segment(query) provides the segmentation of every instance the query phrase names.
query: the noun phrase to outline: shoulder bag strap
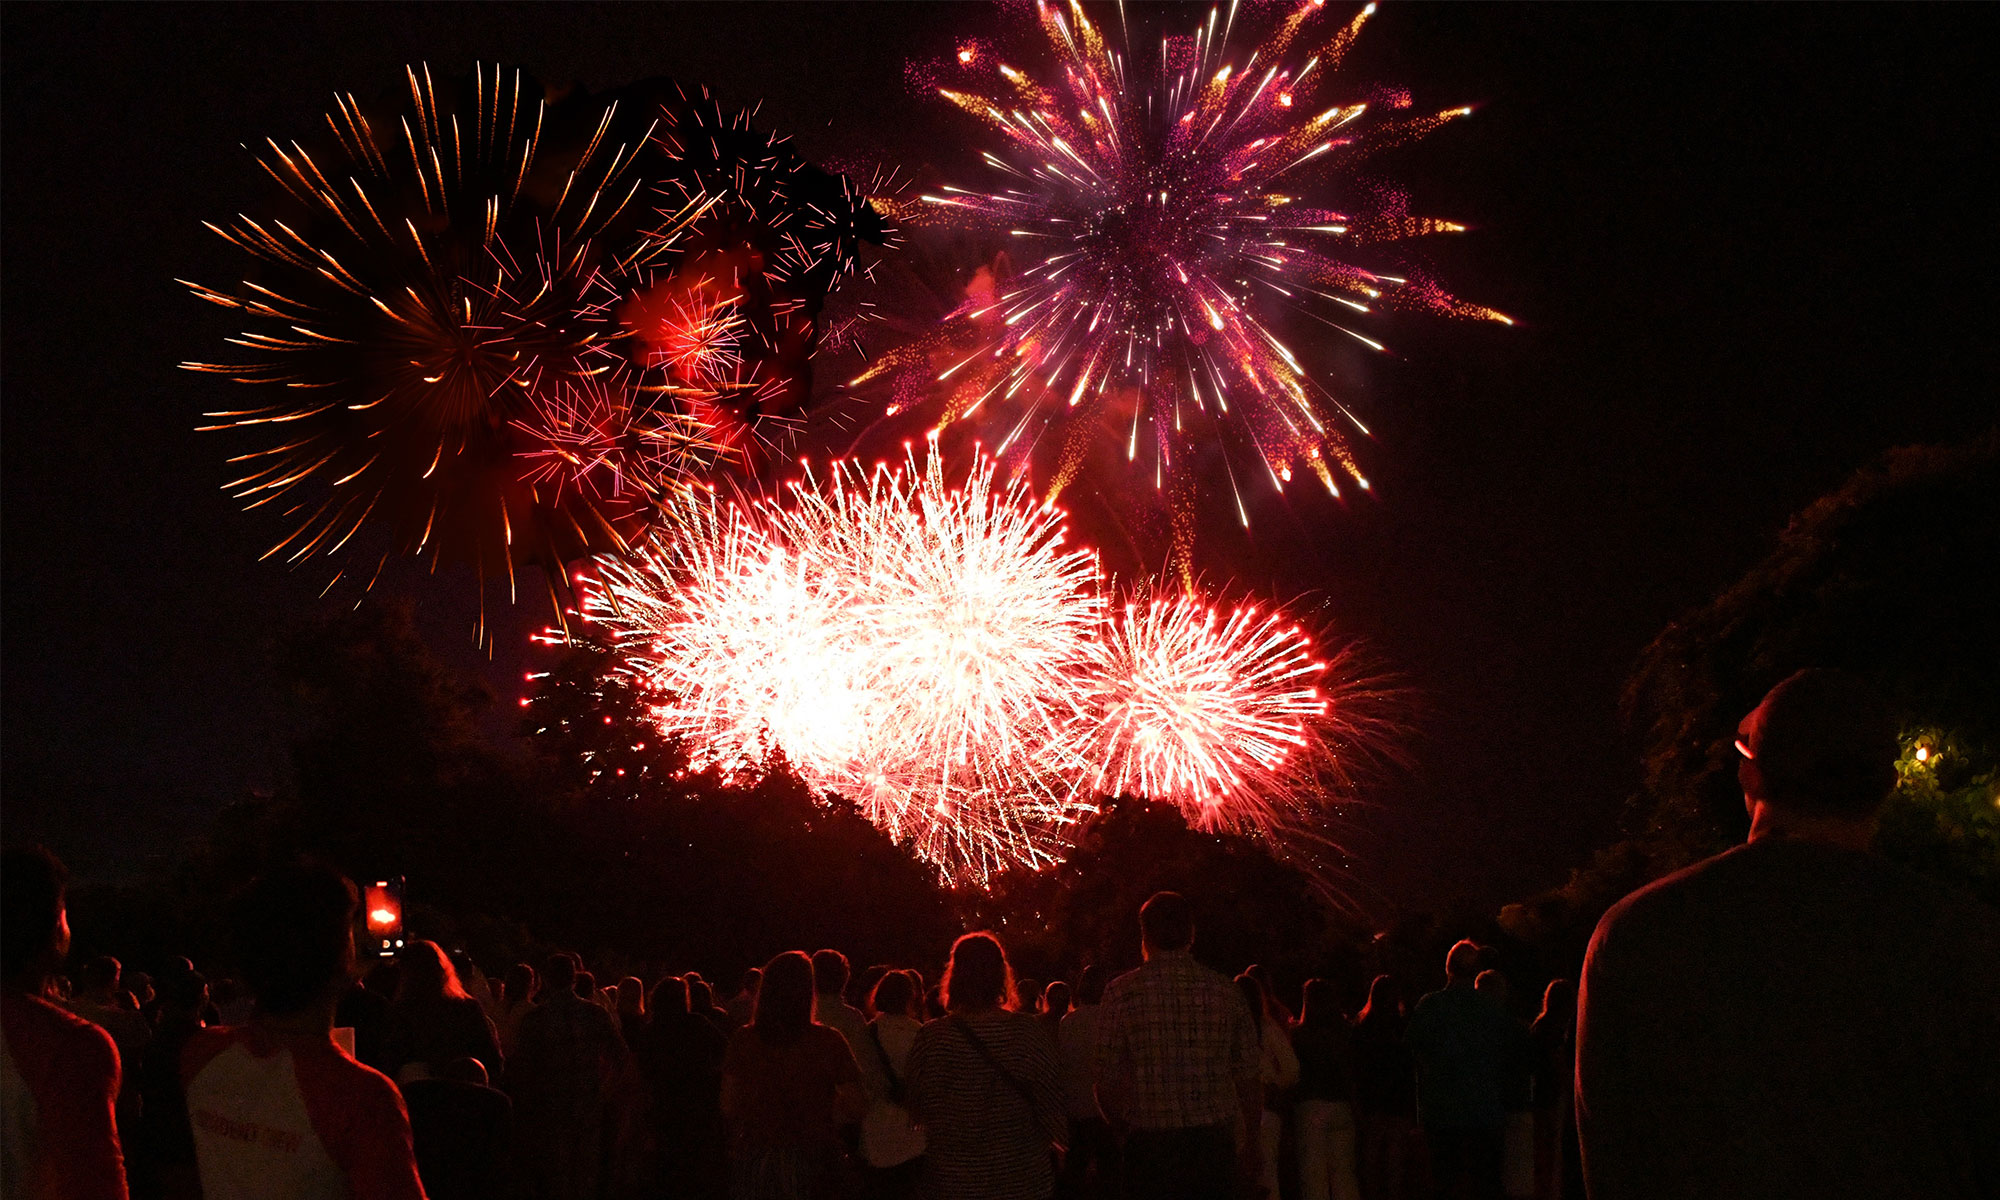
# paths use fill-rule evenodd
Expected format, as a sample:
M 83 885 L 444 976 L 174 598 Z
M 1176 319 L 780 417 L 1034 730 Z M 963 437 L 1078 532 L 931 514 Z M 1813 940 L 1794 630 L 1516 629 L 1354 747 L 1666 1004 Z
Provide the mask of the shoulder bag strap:
M 986 1044 L 960 1016 L 948 1017 L 949 1022 L 965 1039 L 974 1050 L 1029 1106 L 1031 1110 L 1037 1108 L 1037 1100 L 1031 1089 L 1004 1067 Z
M 889 1086 L 889 1100 L 899 1104 L 903 1102 L 905 1086 L 902 1079 L 895 1070 L 881 1038 L 879 1023 L 871 1023 L 868 1027 L 869 1035 Z

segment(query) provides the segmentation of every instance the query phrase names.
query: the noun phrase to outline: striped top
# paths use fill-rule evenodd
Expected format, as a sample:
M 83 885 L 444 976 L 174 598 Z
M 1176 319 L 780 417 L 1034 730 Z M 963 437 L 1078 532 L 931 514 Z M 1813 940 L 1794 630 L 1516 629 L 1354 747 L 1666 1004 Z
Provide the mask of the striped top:
M 922 1195 L 953 1200 L 1041 1200 L 1053 1192 L 1052 1148 L 1066 1139 L 1067 1121 L 1055 1050 L 1044 1023 L 1029 1014 L 995 1010 L 957 1015 L 930 1022 L 918 1032 L 908 1060 L 908 1107 L 925 1132 L 927 1143 Z M 989 1051 L 994 1063 L 981 1054 L 967 1035 L 968 1028 Z

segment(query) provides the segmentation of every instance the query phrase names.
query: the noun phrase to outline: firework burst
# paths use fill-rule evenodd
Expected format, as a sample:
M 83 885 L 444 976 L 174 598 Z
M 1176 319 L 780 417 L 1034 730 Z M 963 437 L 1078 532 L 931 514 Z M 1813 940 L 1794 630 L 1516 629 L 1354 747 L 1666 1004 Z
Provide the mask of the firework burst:
M 560 502 L 568 490 L 586 494 L 600 509 L 656 511 L 666 490 L 677 487 L 695 463 L 708 461 L 721 449 L 707 440 L 701 422 L 636 391 L 624 376 L 605 374 L 539 380 L 530 390 L 531 415 L 512 424 L 523 440 L 514 451 L 524 464 L 521 479 L 538 488 L 553 487 L 553 500 Z
M 663 365 L 682 378 L 698 384 L 716 381 L 741 363 L 739 348 L 744 325 L 734 297 L 711 298 L 699 292 L 670 301 L 671 311 L 657 319 L 650 340 L 654 365 Z
M 1007 865 L 1046 863 L 1058 855 L 1062 828 L 1089 807 L 1066 786 L 1065 731 L 1077 717 L 1079 675 L 1101 613 L 1095 555 L 1065 545 L 1062 513 L 1033 504 L 1020 482 L 999 482 L 989 461 L 952 488 L 933 454 L 925 466 L 868 470 L 842 465 L 794 484 L 785 503 L 701 501 L 632 560 L 608 560 L 585 598 L 585 616 L 608 630 L 630 676 L 658 700 L 660 726 L 700 747 L 695 765 L 755 764 L 779 748 L 811 786 L 845 795 L 879 826 L 958 882 L 982 881 Z
M 1416 136 L 1471 110 L 1374 118 L 1409 101 L 1345 102 L 1332 96 L 1336 69 L 1374 5 L 1333 31 L 1314 34 L 1324 0 L 1305 0 L 1246 57 L 1229 48 L 1238 8 L 1215 10 L 1189 33 L 1135 49 L 1130 28 L 1108 37 L 1073 0 L 1067 9 L 1038 0 L 1036 9 L 1052 69 L 1040 76 L 1002 61 L 988 46 L 968 45 L 933 73 L 945 98 L 984 121 L 1001 142 L 982 156 L 998 182 L 986 189 L 945 187 L 920 199 L 942 217 L 1003 232 L 1024 265 L 991 302 L 955 314 L 992 332 L 932 376 L 946 390 L 946 423 L 993 401 L 1012 406 L 1000 450 L 1053 424 L 1066 429 L 1051 495 L 1059 494 L 1089 448 L 1111 425 L 1128 461 L 1149 450 L 1155 480 L 1171 478 L 1204 442 L 1223 442 L 1232 481 L 1260 473 L 1280 489 L 1299 471 L 1310 471 L 1337 495 L 1343 476 L 1365 485 L 1341 427 L 1367 432 L 1282 338 L 1290 324 L 1312 323 L 1380 351 L 1380 344 L 1348 327 L 1349 319 L 1397 303 L 1504 321 L 1502 315 L 1454 300 L 1435 286 L 1358 266 L 1360 246 L 1463 227 L 1409 215 L 1398 197 L 1380 191 L 1338 210 L 1313 197 L 1316 177 L 1386 143 Z
M 1062 511 L 1033 501 L 1018 476 L 1004 483 L 985 459 L 956 488 L 948 484 L 934 448 L 925 461 L 867 470 L 844 464 L 793 483 L 781 500 L 731 501 L 700 492 L 634 556 L 604 558 L 584 592 L 584 617 L 616 654 L 617 672 L 648 697 L 662 733 L 688 747 L 694 768 L 757 772 L 777 752 L 817 791 L 838 793 L 955 883 L 981 884 L 1007 866 L 1039 866 L 1061 858 L 1078 823 L 1104 795 L 1140 796 L 1179 807 L 1197 829 L 1260 834 L 1276 849 L 1326 841 L 1321 817 L 1348 792 L 1347 766 L 1379 734 L 1380 690 L 1318 654 L 1297 622 L 1278 611 L 1219 607 L 1192 592 L 1110 606 L 1094 552 L 1066 544 Z
M 1324 688 L 1329 669 L 1295 621 L 1245 605 L 1221 615 L 1213 603 L 1195 594 L 1127 601 L 1108 621 L 1093 645 L 1086 722 L 1078 731 L 1076 754 L 1096 767 L 1089 786 L 1092 793 L 1139 796 L 1178 806 L 1194 828 L 1277 835 L 1297 817 L 1300 805 L 1321 792 L 1332 757 L 1333 704 Z
M 209 227 L 258 261 L 265 277 L 229 291 L 188 284 L 200 297 L 240 311 L 263 326 L 231 340 L 251 353 L 236 362 L 184 364 L 257 386 L 270 400 L 257 407 L 212 413 L 212 428 L 268 429 L 277 445 L 240 457 L 252 467 L 229 486 L 250 506 L 284 505 L 294 529 L 269 552 L 295 560 L 366 544 L 380 565 L 398 551 L 466 562 L 485 575 L 531 562 L 554 568 L 584 553 L 622 548 L 638 514 L 628 505 L 607 506 L 568 472 L 548 472 L 542 452 L 563 441 L 565 390 L 593 372 L 593 349 L 615 331 L 604 305 L 591 300 L 605 274 L 629 267 L 612 256 L 620 246 L 645 246 L 637 231 L 655 222 L 641 189 L 658 164 L 644 164 L 644 132 L 620 121 L 616 103 L 548 103 L 524 76 L 495 67 L 452 87 L 435 86 L 428 71 L 408 73 L 409 94 L 395 111 L 370 111 L 350 96 L 338 97 L 323 144 L 271 142 L 258 163 L 284 188 L 291 212 Z M 698 203 L 665 222 L 675 232 L 700 210 Z M 371 520 L 387 537 L 354 540 Z
M 269 437 L 228 486 L 250 507 L 283 512 L 290 530 L 265 557 L 343 556 L 337 583 L 356 561 L 370 584 L 396 553 L 470 564 L 483 581 L 504 571 L 512 597 L 517 565 L 541 566 L 560 613 L 570 560 L 624 549 L 665 514 L 660 498 L 746 441 L 740 435 L 759 414 L 804 404 L 820 305 L 882 222 L 846 181 L 818 170 L 748 123 L 659 80 L 605 94 L 557 93 L 496 66 L 442 86 L 425 69 L 408 71 L 408 95 L 387 106 L 339 96 L 320 139 L 268 144 L 258 163 L 282 189 L 278 213 L 209 226 L 256 262 L 260 277 L 226 289 L 187 284 L 200 297 L 244 314 L 252 328 L 229 341 L 246 352 L 232 361 L 183 364 L 256 387 L 260 401 L 210 415 L 209 429 L 251 429 Z

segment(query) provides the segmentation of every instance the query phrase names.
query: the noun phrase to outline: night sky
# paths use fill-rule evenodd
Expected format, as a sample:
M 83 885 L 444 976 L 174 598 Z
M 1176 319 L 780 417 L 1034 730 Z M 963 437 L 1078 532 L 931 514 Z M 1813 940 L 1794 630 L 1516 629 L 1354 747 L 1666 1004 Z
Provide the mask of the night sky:
M 1420 110 L 1471 102 L 1478 114 L 1370 164 L 1410 188 L 1417 208 L 1473 227 L 1425 252 L 1457 293 L 1516 316 L 1517 328 L 1398 318 L 1352 394 L 1376 438 L 1361 451 L 1372 499 L 1263 505 L 1248 536 L 1215 523 L 1197 554 L 1205 574 L 1272 597 L 1307 595 L 1404 678 L 1420 703 L 1413 771 L 1372 791 L 1356 842 L 1367 884 L 1396 905 L 1497 904 L 1554 883 L 1614 832 L 1638 777 L 1634 740 L 1617 719 L 1618 690 L 1637 653 L 1666 622 L 1702 602 L 1768 551 L 1788 516 L 1893 445 L 1971 437 L 1995 421 L 1994 203 L 1975 181 L 1993 161 L 1987 15 L 1975 7 L 1390 6 L 1367 27 L 1348 74 L 1410 88 Z M 173 369 L 179 360 L 216 356 L 231 320 L 172 282 L 240 278 L 239 254 L 198 226 L 259 202 L 259 175 L 241 144 L 306 134 L 336 91 L 392 92 L 407 61 L 451 74 L 494 59 L 597 89 L 664 74 L 746 107 L 816 160 L 880 160 L 935 173 L 964 163 L 970 122 L 905 82 L 905 65 L 1001 27 L 1002 12 L 978 5 L 6 6 L 0 402 L 4 402 L 4 813 L 7 840 L 45 838 L 88 877 L 126 879 L 171 856 L 222 804 L 279 780 L 290 721 L 270 663 L 275 639 L 315 607 L 323 575 L 255 561 L 278 529 L 221 494 L 230 442 L 192 429 L 231 385 Z M 410 589 L 437 653 L 488 678 L 506 707 L 542 609 L 529 605 L 503 617 L 492 662 L 474 648 L 465 588 Z

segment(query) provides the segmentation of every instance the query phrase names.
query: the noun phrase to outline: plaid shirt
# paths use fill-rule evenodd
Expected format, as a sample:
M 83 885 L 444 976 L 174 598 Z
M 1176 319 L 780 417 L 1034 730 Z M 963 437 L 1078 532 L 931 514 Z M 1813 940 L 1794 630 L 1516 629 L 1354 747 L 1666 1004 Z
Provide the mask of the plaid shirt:
M 1147 1130 L 1185 1129 L 1233 1122 L 1240 1112 L 1239 1087 L 1256 1088 L 1259 1078 L 1259 1045 L 1256 1027 L 1240 990 L 1228 978 L 1197 963 L 1188 951 L 1154 953 L 1143 966 L 1112 981 L 1104 994 L 1099 1037 L 1100 1084 L 1108 1081 L 1126 1097 L 1124 1117 L 1135 1128 Z

